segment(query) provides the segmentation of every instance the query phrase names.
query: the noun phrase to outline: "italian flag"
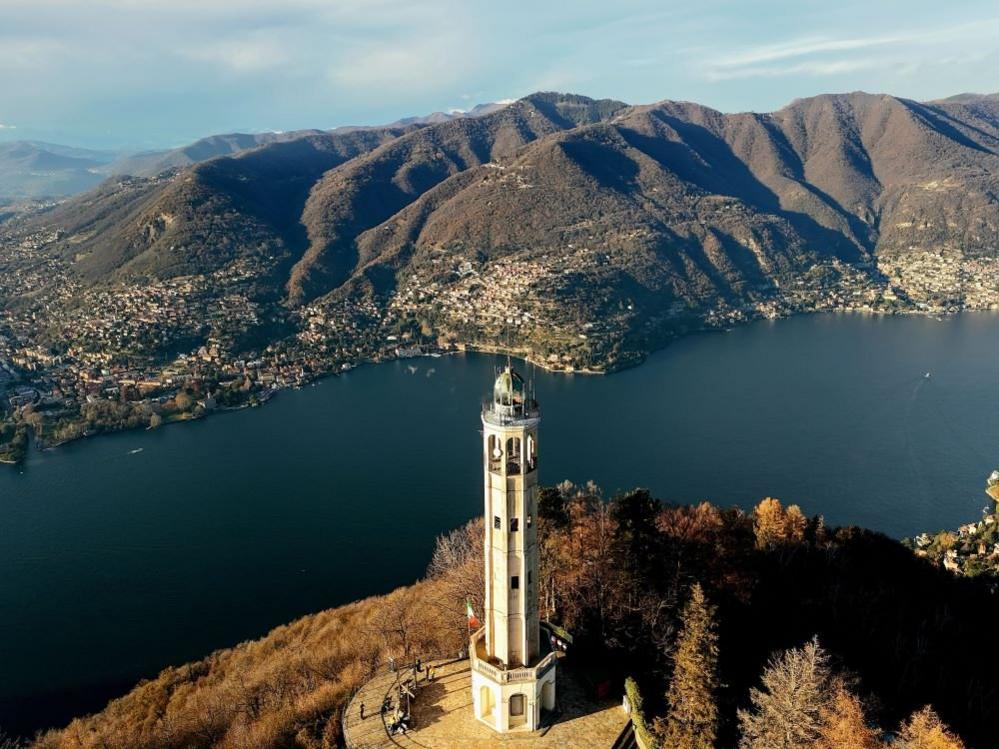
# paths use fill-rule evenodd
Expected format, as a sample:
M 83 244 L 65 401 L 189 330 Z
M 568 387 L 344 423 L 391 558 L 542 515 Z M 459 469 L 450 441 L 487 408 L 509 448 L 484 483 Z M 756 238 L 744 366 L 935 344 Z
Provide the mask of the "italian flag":
M 479 621 L 475 615 L 474 611 L 469 598 L 466 598 L 466 612 L 468 620 L 468 625 L 470 629 L 477 629 L 481 626 Z

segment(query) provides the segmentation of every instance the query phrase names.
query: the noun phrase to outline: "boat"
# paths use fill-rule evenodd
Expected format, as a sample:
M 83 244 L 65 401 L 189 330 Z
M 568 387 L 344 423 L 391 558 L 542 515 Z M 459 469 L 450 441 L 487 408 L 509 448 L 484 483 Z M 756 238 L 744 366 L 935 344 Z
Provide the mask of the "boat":
M 930 379 L 931 375 L 931 373 L 930 372 L 926 372 L 924 375 L 924 379 Z
M 128 454 L 132 455 L 137 454 L 143 452 L 144 448 L 140 447 L 132 450 L 130 450 Z

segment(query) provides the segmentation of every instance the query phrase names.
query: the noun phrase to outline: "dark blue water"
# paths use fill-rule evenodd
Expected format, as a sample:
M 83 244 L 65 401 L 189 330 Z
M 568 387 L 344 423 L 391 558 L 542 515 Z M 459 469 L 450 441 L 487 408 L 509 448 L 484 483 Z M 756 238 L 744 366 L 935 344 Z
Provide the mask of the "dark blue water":
M 62 720 L 73 710 L 98 707 L 106 695 L 162 668 L 250 638 L 299 615 L 405 584 L 421 574 L 437 534 L 480 512 L 479 401 L 491 384 L 494 360 L 487 355 L 415 360 L 363 368 L 300 391 L 282 393 L 268 406 L 159 430 L 102 437 L 31 456 L 25 468 L 0 470 L 0 724 L 22 729 Z M 982 481 L 999 462 L 999 315 L 968 314 L 945 320 L 834 315 L 804 317 L 680 340 L 638 368 L 606 377 L 535 374 L 544 418 L 539 444 L 543 482 L 595 480 L 609 492 L 642 484 L 664 499 L 750 506 L 767 494 L 795 503 L 835 524 L 859 524 L 901 536 L 975 520 L 986 503 Z

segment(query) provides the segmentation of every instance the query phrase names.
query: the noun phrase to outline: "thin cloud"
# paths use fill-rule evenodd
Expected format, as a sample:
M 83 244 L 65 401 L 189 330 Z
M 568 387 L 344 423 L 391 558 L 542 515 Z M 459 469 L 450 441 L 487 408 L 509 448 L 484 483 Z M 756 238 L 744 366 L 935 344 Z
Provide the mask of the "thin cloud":
M 0 35 L 0 70 L 10 70 L 31 72 L 47 66 L 62 58 L 65 48 L 62 42 L 54 38 L 42 37 L 15 37 Z
M 1 123 L 0 124 L 0 130 L 12 130 L 16 129 L 16 125 Z
M 906 36 L 883 36 L 870 38 L 840 39 L 809 38 L 752 48 L 720 60 L 715 64 L 721 68 L 729 68 L 796 58 L 830 52 L 847 51 L 876 47 L 907 41 Z
M 865 70 L 877 69 L 886 65 L 886 59 L 879 57 L 859 58 L 802 62 L 789 65 L 763 66 L 752 66 L 713 70 L 708 72 L 706 77 L 711 81 L 735 80 L 758 77 L 762 78 L 792 75 L 829 76 Z
M 283 66 L 290 59 L 287 51 L 279 44 L 272 40 L 264 39 L 245 39 L 214 42 L 203 46 L 188 48 L 180 52 L 183 56 L 192 60 L 216 64 L 232 72 L 239 73 L 258 73 Z
M 385 91 L 437 89 L 442 85 L 457 82 L 467 71 L 467 55 L 464 41 L 460 36 L 450 35 L 441 37 L 396 38 L 381 42 L 371 42 L 355 46 L 345 52 L 339 60 L 328 68 L 328 79 L 334 85 L 354 89 L 377 87 Z
M 894 34 L 843 38 L 813 36 L 749 47 L 737 52 L 716 58 L 701 66 L 702 77 L 712 81 L 795 75 L 829 76 L 894 65 L 893 57 L 904 51 L 908 62 L 906 70 L 912 71 L 919 67 L 912 61 L 921 59 L 929 48 L 938 49 L 943 46 L 969 43 L 975 40 L 992 40 L 999 29 L 999 18 L 989 18 L 981 21 L 928 30 L 910 30 Z M 864 57 L 844 56 L 838 53 L 862 51 L 874 52 Z

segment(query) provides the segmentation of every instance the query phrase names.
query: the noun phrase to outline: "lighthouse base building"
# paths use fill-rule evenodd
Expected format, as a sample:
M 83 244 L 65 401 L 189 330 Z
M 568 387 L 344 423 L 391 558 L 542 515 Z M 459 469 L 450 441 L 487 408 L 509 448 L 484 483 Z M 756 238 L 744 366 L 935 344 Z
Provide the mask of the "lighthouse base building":
M 553 711 L 555 707 L 555 671 L 554 653 L 549 656 L 550 660 L 539 667 L 510 670 L 495 669 L 486 660 L 473 654 L 471 676 L 474 714 L 476 718 L 497 732 L 534 731 L 542 726 L 542 711 Z

